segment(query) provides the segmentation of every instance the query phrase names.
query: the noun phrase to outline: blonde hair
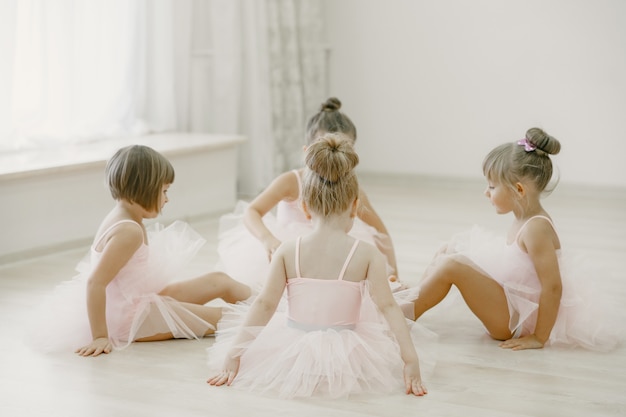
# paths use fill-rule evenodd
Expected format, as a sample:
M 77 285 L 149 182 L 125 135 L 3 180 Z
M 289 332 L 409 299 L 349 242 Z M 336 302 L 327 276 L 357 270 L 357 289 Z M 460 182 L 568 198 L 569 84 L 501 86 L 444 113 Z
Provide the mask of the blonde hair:
M 149 147 L 141 145 L 132 145 L 118 150 L 107 163 L 105 170 L 105 178 L 112 196 L 116 200 L 123 199 L 138 204 L 146 210 L 160 212 L 159 203 L 163 185 L 174 183 L 175 173 L 170 162 L 160 153 Z
M 360 160 L 352 145 L 352 141 L 343 135 L 328 133 L 323 135 L 307 148 L 305 159 L 306 165 L 303 182 L 303 199 L 309 210 L 325 217 L 330 215 L 344 213 L 359 196 L 359 187 L 357 177 L 353 170 Z
M 502 144 L 491 151 L 485 158 L 483 162 L 483 173 L 487 179 L 512 187 L 521 180 L 529 180 L 533 182 L 539 192 L 550 192 L 555 188 L 558 181 L 547 191 L 546 187 L 553 176 L 553 167 L 550 155 L 559 154 L 561 146 L 559 141 L 539 128 L 532 128 L 527 131 L 524 139 L 516 142 Z
M 339 111 L 342 104 L 338 98 L 334 97 L 330 97 L 322 104 L 318 113 L 311 117 L 307 123 L 306 128 L 305 139 L 306 145 L 310 145 L 321 135 L 328 133 L 341 133 L 345 135 L 354 142 L 357 136 L 356 127 L 349 117 Z

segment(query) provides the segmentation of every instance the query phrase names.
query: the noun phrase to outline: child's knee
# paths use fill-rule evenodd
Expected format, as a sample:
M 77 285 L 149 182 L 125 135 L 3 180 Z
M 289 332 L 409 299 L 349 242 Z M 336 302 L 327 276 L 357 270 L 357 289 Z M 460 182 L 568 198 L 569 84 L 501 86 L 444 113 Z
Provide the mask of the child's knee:
M 492 331 L 489 331 L 489 333 L 490 337 L 498 341 L 505 341 L 510 339 L 514 336 L 513 335 L 510 330 L 508 328 L 504 329 Z
M 213 271 L 215 272 L 210 272 L 208 275 L 209 280 L 213 281 L 215 283 L 226 285 L 230 285 L 233 280 L 230 276 L 223 272 L 219 271 Z
M 222 290 L 223 294 L 222 298 L 228 302 L 234 302 L 244 300 L 251 296 L 251 288 L 245 284 L 234 279 L 224 272 L 214 272 L 211 274 L 211 278 Z
M 446 258 L 447 259 L 443 260 L 439 268 L 439 274 L 445 279 L 451 283 L 456 285 L 457 281 L 476 271 L 466 260 L 463 256 L 454 255 Z
M 459 272 L 461 271 L 461 264 L 457 260 L 452 257 L 448 257 L 439 260 L 435 265 L 433 265 L 427 270 L 426 277 L 434 280 L 441 281 L 453 281 L 455 277 L 460 276 Z
M 164 288 L 159 292 L 159 295 L 164 296 L 173 297 L 171 298 L 177 299 L 177 295 L 181 292 L 180 284 L 176 283 L 172 283 L 174 284 L 170 284 Z

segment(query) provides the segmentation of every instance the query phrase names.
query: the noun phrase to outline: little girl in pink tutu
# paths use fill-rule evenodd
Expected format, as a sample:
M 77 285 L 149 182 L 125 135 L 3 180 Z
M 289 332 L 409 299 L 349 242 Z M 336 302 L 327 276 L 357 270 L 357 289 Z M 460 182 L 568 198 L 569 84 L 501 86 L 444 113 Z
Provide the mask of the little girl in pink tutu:
M 596 350 L 609 350 L 617 345 L 622 324 L 616 312 L 608 310 L 610 297 L 599 298 L 593 287 L 594 271 L 582 268 L 575 260 L 562 253 L 560 240 L 552 219 L 539 202 L 553 174 L 551 155 L 560 152 L 560 142 L 537 127 L 527 130 L 524 139 L 498 146 L 487 155 L 483 163 L 483 171 L 488 183 L 486 194 L 498 214 L 514 213 L 514 218 L 505 241 L 477 227 L 470 231 L 456 236 L 439 252 L 425 274 L 414 303 L 414 318 L 419 319 L 422 314 L 443 300 L 453 285 L 457 287 L 468 307 L 481 321 L 492 338 L 501 341 L 500 347 L 516 350 L 541 348 L 547 345 L 579 346 Z
M 240 389 L 288 398 L 318 396 L 335 398 L 366 393 L 377 394 L 396 391 L 421 396 L 427 393 L 422 377 L 434 368 L 433 352 L 426 347 L 436 340 L 436 336 L 419 325 L 406 319 L 396 303 L 387 280 L 385 257 L 372 245 L 348 235 L 359 209 L 359 186 L 353 168 L 359 161 L 350 141 L 336 134 L 327 134 L 308 146 L 303 178 L 302 201 L 303 213 L 312 220 L 313 230 L 303 236 L 283 242 L 273 255 L 265 285 L 251 306 L 240 304 L 227 307 L 218 325 L 215 344 L 208 349 L 208 362 L 211 373 L 208 383 L 217 386 L 225 384 Z
M 312 225 L 301 210 L 303 168 L 282 173 L 276 177 L 268 187 L 249 203 L 239 202 L 234 212 L 221 218 L 218 248 L 220 258 L 219 269 L 224 271 L 234 278 L 250 285 L 254 289 L 260 289 L 267 274 L 271 257 L 283 241 L 292 239 L 312 231 Z M 349 234 L 354 237 L 374 245 L 385 255 L 390 284 L 394 290 L 402 288 L 399 278 L 394 247 L 387 228 L 371 204 L 365 192 L 361 189 L 359 193 L 359 209 Z M 319 136 L 328 133 L 339 133 L 345 135 L 352 143 L 356 142 L 357 136 L 356 128 L 350 118 L 341 111 L 341 103 L 337 98 L 331 97 L 322 104 L 320 110 L 309 119 L 306 128 L 304 149 L 311 145 Z
M 110 192 L 116 203 L 100 225 L 88 256 L 77 267 L 79 274 L 70 281 L 62 283 L 47 298 L 38 317 L 33 342 L 37 347 L 47 351 L 73 349 L 81 356 L 95 356 L 128 346 L 132 341 L 154 341 L 175 338 L 200 338 L 214 332 L 215 325 L 222 315 L 221 308 L 203 305 L 211 300 L 221 298 L 229 303 L 247 299 L 252 294 L 249 287 L 220 272 L 214 272 L 189 280 L 175 281 L 181 269 L 197 252 L 205 240 L 182 221 L 178 221 L 165 228 L 157 226 L 146 230 L 142 220 L 156 217 L 168 201 L 167 192 L 174 179 L 174 168 L 163 155 L 146 146 L 136 145 L 119 149 L 108 162 L 105 173 Z

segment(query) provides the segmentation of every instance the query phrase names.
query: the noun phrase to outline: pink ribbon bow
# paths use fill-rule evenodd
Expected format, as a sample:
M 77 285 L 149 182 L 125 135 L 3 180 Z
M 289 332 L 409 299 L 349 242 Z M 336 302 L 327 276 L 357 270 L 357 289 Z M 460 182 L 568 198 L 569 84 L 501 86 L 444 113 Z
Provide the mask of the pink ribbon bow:
M 526 138 L 520 140 L 518 140 L 516 144 L 524 146 L 524 148 L 526 152 L 530 152 L 534 151 L 537 147 Z

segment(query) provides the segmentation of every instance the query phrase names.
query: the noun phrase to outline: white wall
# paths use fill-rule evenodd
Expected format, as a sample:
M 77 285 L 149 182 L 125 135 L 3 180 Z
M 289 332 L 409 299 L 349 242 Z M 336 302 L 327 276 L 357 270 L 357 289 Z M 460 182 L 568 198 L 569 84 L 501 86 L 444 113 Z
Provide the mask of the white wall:
M 422 174 L 444 176 L 482 177 L 481 164 L 483 157 L 493 146 L 523 137 L 526 129 L 535 126 L 541 127 L 561 141 L 563 151 L 553 159 L 561 170 L 561 182 L 626 187 L 626 0 L 612 0 L 326 0 L 327 34 L 332 50 L 330 65 L 330 92 L 342 100 L 345 111 L 357 125 L 359 136 L 357 148 L 361 157 L 360 171 Z

